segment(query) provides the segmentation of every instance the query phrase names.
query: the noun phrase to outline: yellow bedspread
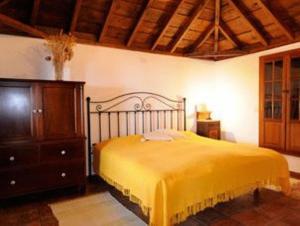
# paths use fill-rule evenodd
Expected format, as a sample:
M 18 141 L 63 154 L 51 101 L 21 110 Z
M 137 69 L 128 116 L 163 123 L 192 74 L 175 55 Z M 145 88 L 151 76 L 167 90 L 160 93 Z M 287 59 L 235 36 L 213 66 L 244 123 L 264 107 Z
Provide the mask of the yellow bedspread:
M 96 145 L 94 155 L 94 169 L 105 180 L 130 197 L 131 201 L 138 203 L 142 208 L 145 214 L 150 216 L 150 226 L 169 226 L 184 220 L 190 215 L 196 213 L 204 208 L 213 206 L 219 202 L 223 202 L 260 187 L 273 184 L 287 194 L 290 192 L 288 165 L 283 156 L 274 151 L 253 146 L 214 140 L 198 136 L 190 132 L 186 132 L 186 138 L 169 142 L 159 141 L 151 141 L 141 142 L 141 136 L 137 135 L 113 139 Z

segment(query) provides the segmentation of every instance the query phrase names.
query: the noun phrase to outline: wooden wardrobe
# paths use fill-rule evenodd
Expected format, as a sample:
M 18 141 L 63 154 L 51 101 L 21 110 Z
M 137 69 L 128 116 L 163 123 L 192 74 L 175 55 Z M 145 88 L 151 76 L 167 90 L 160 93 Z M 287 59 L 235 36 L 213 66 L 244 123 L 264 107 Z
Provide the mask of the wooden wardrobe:
M 276 149 L 280 152 L 296 156 L 300 156 L 300 49 L 266 56 L 260 58 L 260 124 L 259 122 L 260 132 L 259 140 L 260 146 Z
M 78 186 L 78 188 L 84 188 L 85 180 L 85 148 L 83 102 L 83 82 L 66 82 L 31 80 L 0 79 L 0 189 L 0 199 L 41 191 L 71 186 Z

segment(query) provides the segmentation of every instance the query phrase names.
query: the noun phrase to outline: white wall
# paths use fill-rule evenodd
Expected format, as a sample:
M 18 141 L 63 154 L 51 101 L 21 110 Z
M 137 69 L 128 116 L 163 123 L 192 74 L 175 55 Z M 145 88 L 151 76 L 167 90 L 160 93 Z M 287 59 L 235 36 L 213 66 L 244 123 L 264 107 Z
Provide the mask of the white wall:
M 214 89 L 214 84 L 209 81 L 214 75 L 214 62 L 189 59 L 181 57 L 168 56 L 138 52 L 109 48 L 84 45 L 77 45 L 75 49 L 75 53 L 74 57 L 67 67 L 67 79 L 86 81 L 85 92 L 85 96 L 89 96 L 100 99 L 113 97 L 122 93 L 136 91 L 146 91 L 158 93 L 171 98 L 175 98 L 185 96 L 187 99 L 188 128 L 195 128 L 194 111 L 194 107 L 200 100 L 208 98 Z M 52 64 L 44 59 L 48 54 L 42 40 L 38 39 L 4 35 L 0 35 L 0 77 L 19 78 L 55 79 Z
M 194 113 L 196 104 L 205 103 L 213 112 L 213 117 L 221 119 L 222 123 L 223 138 L 232 141 L 258 144 L 258 102 L 259 56 L 300 47 L 299 43 L 233 59 L 216 62 L 205 61 L 176 57 L 130 51 L 110 48 L 79 45 L 75 48 L 75 56 L 67 68 L 69 75 L 68 79 L 86 81 L 85 95 L 97 98 L 107 98 L 121 93 L 135 91 L 147 91 L 159 93 L 170 97 L 185 96 L 188 101 L 188 128 L 195 129 L 195 118 Z M 47 53 L 43 45 L 43 41 L 39 39 L 28 38 L 4 35 L 0 35 L 0 77 L 23 78 L 53 79 L 53 71 L 51 63 L 44 60 Z M 288 157 L 291 169 L 300 172 L 300 159 Z
M 300 43 L 289 45 L 271 50 L 217 62 L 215 66 L 215 89 L 217 90 L 215 100 L 217 100 L 218 105 L 213 110 L 215 114 L 222 122 L 223 138 L 232 141 L 258 144 L 259 132 L 259 113 L 258 109 L 259 105 L 259 57 L 263 55 L 267 55 L 272 53 L 286 51 L 291 49 L 300 48 Z M 287 156 L 291 170 L 300 172 L 300 158 L 298 158 Z

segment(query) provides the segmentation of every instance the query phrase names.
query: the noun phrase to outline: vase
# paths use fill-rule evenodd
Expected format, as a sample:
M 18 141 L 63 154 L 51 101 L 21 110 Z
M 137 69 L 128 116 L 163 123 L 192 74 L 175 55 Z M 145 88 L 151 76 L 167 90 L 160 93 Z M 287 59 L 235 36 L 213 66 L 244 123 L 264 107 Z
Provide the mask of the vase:
M 63 80 L 64 74 L 64 63 L 58 63 L 54 65 L 55 69 L 55 79 L 60 81 Z

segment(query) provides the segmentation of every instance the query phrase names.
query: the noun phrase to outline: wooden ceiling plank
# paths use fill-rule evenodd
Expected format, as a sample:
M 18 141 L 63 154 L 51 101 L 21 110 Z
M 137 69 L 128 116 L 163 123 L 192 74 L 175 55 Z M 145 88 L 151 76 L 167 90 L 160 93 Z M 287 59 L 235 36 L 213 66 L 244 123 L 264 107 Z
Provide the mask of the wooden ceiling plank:
M 29 34 L 33 36 L 43 38 L 47 38 L 48 35 L 45 33 L 33 27 L 23 23 L 5 15 L 0 13 L 0 22 L 7 26 L 11 27 L 15 29 Z
M 78 19 L 82 3 L 82 0 L 76 0 L 76 1 L 73 12 L 70 28 L 70 33 L 73 33 L 76 29 Z
M 218 52 L 219 36 L 219 30 L 220 16 L 221 8 L 221 4 L 220 0 L 215 0 L 215 21 L 214 38 L 214 52 Z
M 283 23 L 279 17 L 280 16 L 275 15 L 269 7 L 265 2 L 261 0 L 257 0 L 262 9 L 268 14 L 268 16 L 272 18 L 272 19 L 275 23 L 284 33 L 291 41 L 294 40 L 295 37 L 294 34 L 288 26 Z
M 252 21 L 247 17 L 245 12 L 240 6 L 236 4 L 236 0 L 228 0 L 228 2 L 238 13 L 248 25 L 256 35 L 259 40 L 264 46 L 268 46 L 268 42 L 265 38 L 262 33 Z
M 118 0 L 112 0 L 111 4 L 104 23 L 102 28 L 99 34 L 98 42 L 102 42 L 105 34 L 107 31 L 110 23 L 112 19 L 114 9 L 116 6 Z
M 34 0 L 31 14 L 30 23 L 33 26 L 35 26 L 37 19 L 40 6 L 41 0 Z
M 239 49 L 240 49 L 242 45 L 241 43 L 236 37 L 231 30 L 225 23 L 225 22 L 221 20 L 219 26 L 219 28 L 222 33 L 225 37 L 225 38 L 231 42 L 233 46 Z
M 133 31 L 132 31 L 126 44 L 127 47 L 130 47 L 132 44 L 136 35 L 142 24 L 143 20 L 146 15 L 147 12 L 151 6 L 151 4 L 155 1 L 153 0 L 146 0 L 147 2 L 144 7 L 141 14 L 134 27 Z
M 212 34 L 213 33 L 215 28 L 215 24 L 213 23 L 209 25 L 205 30 L 205 32 L 204 30 L 198 39 L 197 39 L 193 45 L 193 46 L 190 51 L 191 53 L 194 52 L 203 45 Z
M 192 25 L 204 11 L 205 8 L 210 0 L 205 0 L 200 4 L 198 6 L 192 15 L 187 24 L 184 28 L 185 29 L 181 30 L 177 37 L 175 39 L 171 46 L 170 51 L 171 53 L 175 52 L 176 49 L 179 44 L 184 37 L 185 35 L 189 30 Z
M 163 37 L 165 33 L 169 27 L 173 19 L 176 17 L 179 10 L 185 1 L 186 0 L 180 0 L 179 4 L 177 6 L 169 18 L 167 22 L 164 26 L 160 33 L 153 44 L 151 48 L 151 50 L 154 50 Z

